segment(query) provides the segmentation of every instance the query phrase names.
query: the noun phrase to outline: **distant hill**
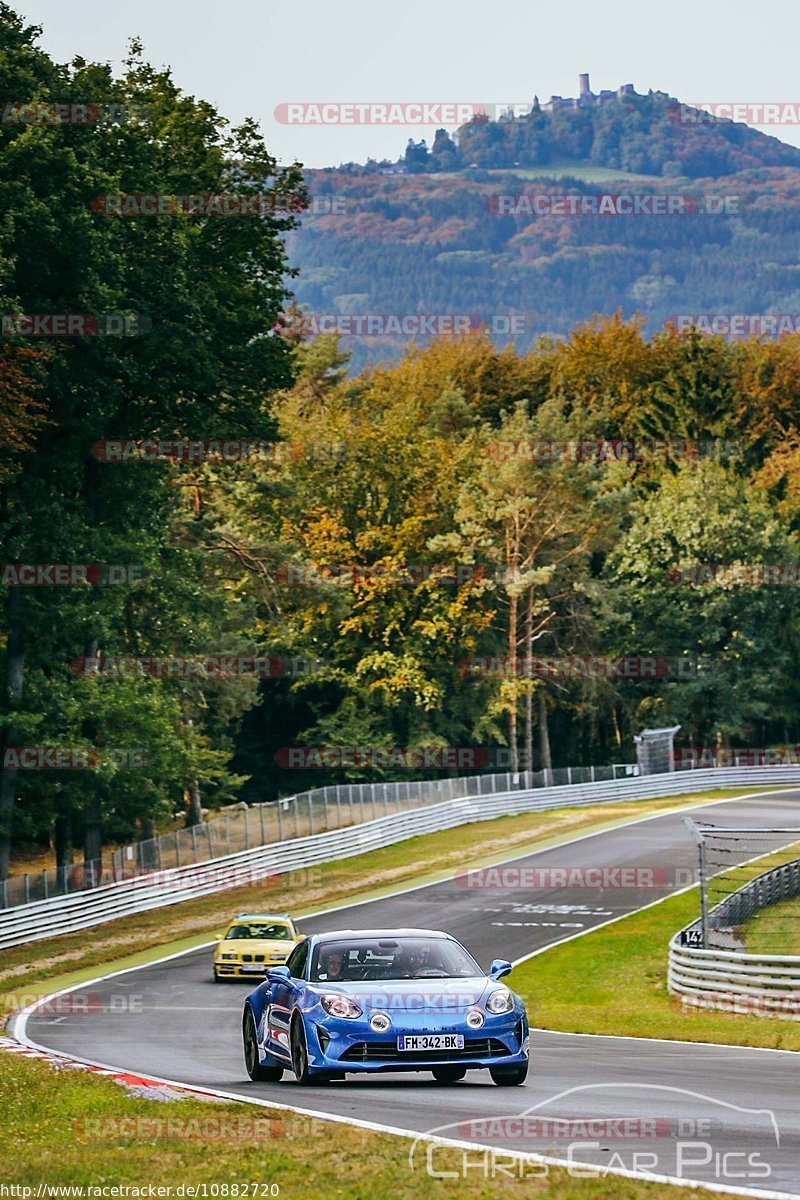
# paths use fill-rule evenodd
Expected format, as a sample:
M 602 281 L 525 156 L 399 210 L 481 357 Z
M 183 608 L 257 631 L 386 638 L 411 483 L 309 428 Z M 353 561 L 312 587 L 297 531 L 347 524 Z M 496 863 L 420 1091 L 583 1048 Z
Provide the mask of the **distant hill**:
M 581 106 L 579 101 L 495 121 L 480 116 L 461 127 L 455 140 L 440 131 L 431 150 L 412 143 L 400 165 L 371 163 L 306 173 L 316 205 L 289 239 L 290 257 L 301 273 L 294 286 L 298 302 L 312 314 L 341 314 L 344 346 L 353 352 L 353 367 L 399 357 L 406 339 L 376 320 L 373 328 L 344 318 L 361 315 L 454 314 L 484 321 L 501 343 L 513 335 L 522 349 L 542 334 L 560 335 L 595 313 L 642 314 L 651 332 L 674 314 L 753 314 L 774 312 L 800 314 L 800 151 L 744 125 L 690 118 L 673 97 L 653 92 L 646 96 L 630 93 Z M 595 215 L 599 196 L 623 194 L 665 199 L 674 215 L 658 215 L 658 201 L 640 202 L 640 214 Z

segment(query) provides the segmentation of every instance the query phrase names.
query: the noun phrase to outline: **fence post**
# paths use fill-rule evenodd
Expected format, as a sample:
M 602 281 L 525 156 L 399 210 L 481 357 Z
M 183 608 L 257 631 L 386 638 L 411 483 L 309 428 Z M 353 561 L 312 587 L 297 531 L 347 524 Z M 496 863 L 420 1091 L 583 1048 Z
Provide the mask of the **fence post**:
M 175 832 L 175 840 L 176 862 L 176 867 L 180 867 L 180 845 L 179 832 L 177 829 Z
M 193 861 L 195 863 L 197 863 L 197 853 L 196 830 L 196 825 L 191 825 L 190 829 L 192 841 Z
M 250 847 L 249 838 L 249 828 L 248 823 L 249 807 L 243 811 L 244 818 L 245 848 L 248 851 Z
M 28 873 L 25 873 L 24 878 L 25 900 L 25 904 L 30 903 L 30 878 Z
M 208 847 L 209 853 L 209 859 L 213 858 L 213 846 L 211 832 L 211 825 L 210 821 L 206 821 L 205 826 L 207 834 Z
M 226 842 L 228 854 L 232 853 L 230 821 L 231 814 L 226 812 Z
M 44 898 L 48 900 L 48 893 L 47 872 L 44 868 L 42 872 L 43 882 L 43 888 Z
M 3 907 L 7 909 L 8 905 L 7 879 L 3 879 L 2 883 L 3 897 Z
M 595 781 L 595 766 L 591 764 L 590 771 L 590 780 L 593 784 Z
M 312 791 L 308 791 L 309 811 L 309 821 L 310 833 L 313 837 L 314 833 L 313 808 L 313 800 Z
M 299 809 L 298 798 L 296 795 L 293 799 L 293 804 L 295 824 L 295 837 L 299 838 L 300 834 L 299 819 Z
M 264 823 L 264 812 L 265 806 L 263 802 L 259 805 L 260 819 L 261 845 L 266 844 L 266 837 Z M 278 803 L 278 810 L 280 813 L 280 800 Z
M 704 949 L 708 949 L 708 918 L 706 888 L 706 857 L 704 840 L 701 835 L 698 843 L 700 884 L 701 918 L 701 928 L 702 944 Z
M 277 812 L 278 834 L 278 840 L 280 843 L 283 839 L 283 824 L 282 820 L 283 800 L 279 798 L 277 801 Z M 262 809 L 262 823 L 263 821 L 263 807 Z

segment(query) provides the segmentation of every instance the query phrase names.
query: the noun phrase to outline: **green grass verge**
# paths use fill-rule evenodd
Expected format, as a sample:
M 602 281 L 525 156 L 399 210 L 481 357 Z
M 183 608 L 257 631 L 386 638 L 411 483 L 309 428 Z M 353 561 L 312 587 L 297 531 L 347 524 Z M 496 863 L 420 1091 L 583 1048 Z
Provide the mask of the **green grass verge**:
M 510 977 L 511 986 L 525 998 L 532 1024 L 547 1029 L 573 1032 L 734 1044 L 754 1047 L 800 1050 L 800 1023 L 778 1018 L 769 1018 L 694 1008 L 669 995 L 666 986 L 667 947 L 670 939 L 679 929 L 697 917 L 699 903 L 696 887 L 598 930 L 552 948 L 516 967 Z
M 800 898 L 795 897 L 772 905 L 755 914 L 739 931 L 744 939 L 747 952 L 761 954 L 800 955 Z
M 534 1178 L 531 1166 L 525 1178 L 509 1178 L 507 1159 L 501 1159 L 493 1179 L 491 1158 L 481 1170 L 478 1152 L 468 1153 L 469 1170 L 460 1151 L 437 1149 L 433 1165 L 438 1172 L 454 1171 L 458 1178 L 436 1179 L 426 1174 L 424 1149 L 415 1155 L 415 1170 L 408 1165 L 409 1140 L 275 1110 L 230 1103 L 212 1104 L 192 1099 L 166 1103 L 127 1096 L 114 1082 L 70 1071 L 60 1072 L 57 1079 L 45 1064 L 0 1054 L 0 1132 L 5 1148 L 0 1180 L 35 1189 L 41 1183 L 62 1186 L 171 1187 L 173 1196 L 178 1185 L 218 1185 L 229 1185 L 228 1197 L 234 1184 L 258 1184 L 257 1200 L 269 1195 L 269 1185 L 277 1185 L 280 1200 L 306 1200 L 311 1195 L 350 1200 L 411 1200 L 458 1196 L 458 1200 L 485 1200 L 494 1197 L 510 1200 L 675 1200 L 671 1186 L 620 1179 L 577 1179 L 554 1167 L 545 1178 Z M 431 1088 L 431 1127 L 439 1123 L 435 1110 L 436 1092 Z

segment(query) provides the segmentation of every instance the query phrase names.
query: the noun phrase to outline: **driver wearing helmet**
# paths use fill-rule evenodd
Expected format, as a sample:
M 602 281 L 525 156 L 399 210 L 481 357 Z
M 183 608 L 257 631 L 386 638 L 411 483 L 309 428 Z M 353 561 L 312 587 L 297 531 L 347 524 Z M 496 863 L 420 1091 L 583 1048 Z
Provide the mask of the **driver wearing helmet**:
M 402 977 L 407 978 L 415 978 L 424 966 L 426 957 L 424 951 L 419 947 L 411 946 L 403 956 Z

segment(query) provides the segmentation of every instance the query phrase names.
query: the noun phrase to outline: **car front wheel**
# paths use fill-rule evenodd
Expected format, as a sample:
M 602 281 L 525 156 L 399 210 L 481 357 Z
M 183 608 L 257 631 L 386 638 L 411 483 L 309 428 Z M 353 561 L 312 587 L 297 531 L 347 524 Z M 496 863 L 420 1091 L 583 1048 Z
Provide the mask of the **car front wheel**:
M 528 1062 L 526 1061 L 521 1063 L 506 1067 L 498 1067 L 490 1068 L 490 1074 L 494 1083 L 499 1086 L 516 1086 L 524 1083 L 528 1073 Z
M 436 1081 L 443 1084 L 450 1084 L 455 1083 L 463 1079 L 466 1074 L 466 1068 L 462 1067 L 457 1067 L 444 1066 L 440 1067 L 432 1068 L 432 1073 Z
M 306 1040 L 302 1019 L 297 1016 L 291 1025 L 291 1050 L 292 1066 L 298 1083 L 305 1086 L 311 1084 L 314 1080 L 309 1070 Z

